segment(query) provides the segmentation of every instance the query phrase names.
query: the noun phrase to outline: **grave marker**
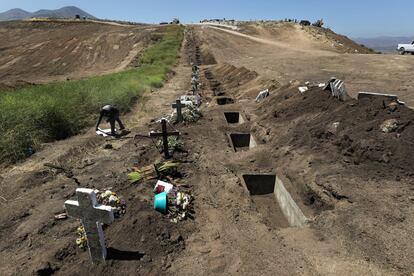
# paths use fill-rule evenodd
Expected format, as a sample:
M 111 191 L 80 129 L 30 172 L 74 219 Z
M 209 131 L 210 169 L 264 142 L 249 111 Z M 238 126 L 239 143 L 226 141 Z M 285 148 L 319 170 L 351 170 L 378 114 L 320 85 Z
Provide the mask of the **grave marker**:
M 112 207 L 98 204 L 94 190 L 82 188 L 78 188 L 76 191 L 78 201 L 68 200 L 64 203 L 68 216 L 69 216 L 81 219 L 83 225 L 86 233 L 89 251 L 91 258 L 93 262 L 104 262 L 106 258 L 107 254 L 106 246 L 102 228 L 102 223 L 109 224 L 113 223 L 114 217 Z
M 155 138 L 162 137 L 163 139 L 163 147 L 164 155 L 166 159 L 170 158 L 169 152 L 168 141 L 168 136 L 178 136 L 180 135 L 179 132 L 168 132 L 167 129 L 167 123 L 166 119 L 161 119 L 162 133 L 150 132 L 150 137 Z
M 177 98 L 176 103 L 172 104 L 172 108 L 175 108 L 177 111 L 177 118 L 176 122 L 179 123 L 183 121 L 182 110 L 182 108 L 186 108 L 187 107 L 184 103 L 183 105 L 180 99 L 178 99 Z
M 346 101 L 349 97 L 345 85 L 343 81 L 335 78 L 331 78 L 328 82 L 323 89 L 325 91 L 330 91 L 332 95 L 333 96 L 337 98 L 338 100 L 342 101 Z

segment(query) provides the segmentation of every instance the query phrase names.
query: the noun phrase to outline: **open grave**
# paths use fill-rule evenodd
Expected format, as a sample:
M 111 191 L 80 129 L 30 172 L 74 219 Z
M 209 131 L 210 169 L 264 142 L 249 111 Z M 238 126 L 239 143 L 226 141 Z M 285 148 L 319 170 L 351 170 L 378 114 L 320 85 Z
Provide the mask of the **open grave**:
M 209 81 L 214 79 L 214 77 L 210 70 L 205 70 L 204 74 L 205 74 L 206 79 L 209 80 Z
M 202 63 L 201 57 L 200 48 L 201 47 L 197 46 L 195 48 L 195 57 L 196 65 L 200 66 Z
M 234 150 L 235 152 L 248 150 L 257 146 L 257 144 L 254 138 L 251 134 L 247 133 L 230 133 L 228 135 L 231 146 Z
M 240 112 L 224 112 L 224 115 L 226 120 L 228 124 L 243 124 L 245 121 L 243 117 Z
M 280 179 L 274 174 L 247 174 L 242 176 L 244 182 L 250 193 L 253 202 L 259 213 L 262 214 L 265 224 L 273 228 L 285 228 L 290 226 L 295 227 L 301 227 L 305 225 L 307 220 L 305 216 L 291 196 Z
M 216 101 L 218 105 L 222 105 L 233 104 L 235 102 L 234 99 L 226 97 L 220 97 L 222 98 L 217 98 Z

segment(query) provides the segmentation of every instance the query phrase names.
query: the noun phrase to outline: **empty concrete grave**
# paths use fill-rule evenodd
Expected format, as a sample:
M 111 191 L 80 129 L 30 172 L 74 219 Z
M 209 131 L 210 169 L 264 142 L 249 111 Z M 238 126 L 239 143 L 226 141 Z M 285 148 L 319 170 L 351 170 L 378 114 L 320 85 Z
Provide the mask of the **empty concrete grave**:
M 221 97 L 223 98 L 217 98 L 216 100 L 218 105 L 222 105 L 233 104 L 234 102 L 235 101 L 231 98 L 225 97 Z
M 274 174 L 244 174 L 242 177 L 245 184 L 250 193 L 251 198 L 258 211 L 262 216 L 266 225 L 273 228 L 300 227 L 304 226 L 306 222 L 306 218 L 285 187 L 282 181 Z
M 232 133 L 228 134 L 231 145 L 235 152 L 248 150 L 257 146 L 257 144 L 254 138 L 251 134 L 247 133 Z
M 244 123 L 244 119 L 240 112 L 224 112 L 224 115 L 228 124 L 242 124 Z

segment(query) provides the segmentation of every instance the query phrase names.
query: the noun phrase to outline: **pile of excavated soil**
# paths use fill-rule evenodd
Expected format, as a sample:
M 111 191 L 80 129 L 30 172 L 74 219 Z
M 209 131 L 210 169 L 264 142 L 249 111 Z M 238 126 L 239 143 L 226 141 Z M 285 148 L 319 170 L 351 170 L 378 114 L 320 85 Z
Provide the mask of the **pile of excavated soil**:
M 364 175 L 376 175 L 388 178 L 397 178 L 403 175 L 414 176 L 414 138 L 414 111 L 403 105 L 394 105 L 385 98 L 354 100 L 354 99 L 344 102 L 340 102 L 327 91 L 323 91 L 319 88 L 314 88 L 301 95 L 296 87 L 290 88 L 279 89 L 276 96 L 263 103 L 259 109 L 265 115 L 261 118 L 269 124 L 279 123 L 285 121 L 293 121 L 306 116 L 305 120 L 300 120 L 296 126 L 290 133 L 290 137 L 286 137 L 286 141 L 295 148 L 306 147 L 314 151 L 323 151 L 329 153 L 325 156 L 326 161 L 339 162 L 352 166 L 354 172 L 360 172 Z M 384 133 L 380 127 L 386 120 L 396 119 L 398 125 L 392 133 Z
M 257 96 L 258 92 L 264 89 L 274 90 L 280 86 L 278 82 L 274 80 L 267 80 L 260 78 L 258 74 L 254 71 L 249 70 L 244 67 L 236 67 L 232 65 L 224 63 L 214 67 L 214 76 L 216 80 L 225 85 L 225 90 L 232 91 L 232 96 L 239 97 L 247 97 L 254 98 Z

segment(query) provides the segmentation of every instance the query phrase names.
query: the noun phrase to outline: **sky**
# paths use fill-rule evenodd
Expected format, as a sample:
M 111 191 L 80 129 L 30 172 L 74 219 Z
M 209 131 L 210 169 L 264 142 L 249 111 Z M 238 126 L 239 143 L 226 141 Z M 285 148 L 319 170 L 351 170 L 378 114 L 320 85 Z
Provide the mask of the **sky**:
M 76 6 L 97 17 L 104 18 L 149 23 L 157 23 L 163 21 L 170 21 L 176 16 L 184 23 L 196 22 L 208 18 L 220 18 L 246 20 L 265 19 L 281 19 L 288 18 L 307 19 L 311 21 L 322 18 L 325 20 L 326 26 L 339 33 L 354 37 L 399 36 L 414 36 L 413 24 L 414 10 L 414 0 L 292 0 L 253 0 L 247 1 L 223 0 L 89 0 L 0 0 L 0 11 L 5 11 L 14 8 L 21 8 L 31 12 L 41 9 L 56 9 L 65 6 Z

